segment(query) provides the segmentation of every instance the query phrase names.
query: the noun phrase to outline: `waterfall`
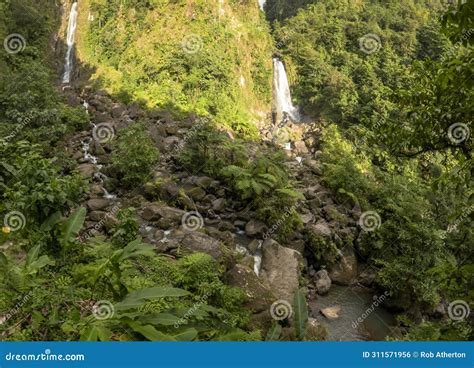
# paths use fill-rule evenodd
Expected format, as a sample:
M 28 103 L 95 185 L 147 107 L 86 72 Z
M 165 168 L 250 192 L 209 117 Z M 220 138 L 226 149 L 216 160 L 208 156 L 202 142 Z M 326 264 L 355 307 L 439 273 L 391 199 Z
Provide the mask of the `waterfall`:
M 65 62 L 64 73 L 62 79 L 62 84 L 67 84 L 70 82 L 71 74 L 73 66 L 73 56 L 75 39 L 75 35 L 77 23 L 77 14 L 78 16 L 77 7 L 77 2 L 74 2 L 72 5 L 69 17 L 67 32 L 67 43 L 68 49 L 65 58 Z
M 295 122 L 300 121 L 300 115 L 297 107 L 294 107 L 291 99 L 291 95 L 287 76 L 284 65 L 278 58 L 274 58 L 273 61 L 274 71 L 273 86 L 274 112 L 276 115 L 276 119 L 277 123 L 287 120 L 286 118 L 290 119 Z
M 266 1 L 267 0 L 258 0 L 258 1 L 260 8 L 263 12 L 265 11 L 264 8 Z

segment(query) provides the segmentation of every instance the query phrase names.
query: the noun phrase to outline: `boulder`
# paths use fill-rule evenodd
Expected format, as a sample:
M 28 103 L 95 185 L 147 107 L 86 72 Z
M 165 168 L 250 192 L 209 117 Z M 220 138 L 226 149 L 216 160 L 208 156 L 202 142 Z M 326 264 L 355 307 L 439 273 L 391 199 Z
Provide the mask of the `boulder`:
M 224 254 L 223 249 L 223 245 L 217 240 L 203 233 L 197 232 L 187 232 L 181 241 L 182 249 L 187 250 L 194 253 L 197 252 L 207 253 L 208 254 L 215 259 L 221 258 Z
M 194 200 L 196 201 L 200 201 L 201 200 L 205 197 L 206 193 L 201 187 L 194 187 L 187 190 L 186 189 L 186 194 Z
M 84 164 L 78 165 L 77 169 L 81 175 L 87 178 L 88 177 L 92 177 L 96 169 L 94 164 L 84 163 Z
M 145 206 L 142 210 L 141 215 L 144 220 L 150 221 L 159 220 L 163 218 L 173 223 L 177 224 L 181 223 L 183 217 L 186 212 L 180 209 L 175 208 L 166 206 L 162 204 L 150 203 Z
M 266 239 L 262 245 L 262 260 L 261 275 L 269 284 L 276 298 L 286 300 L 292 303 L 294 292 L 299 288 L 300 264 L 302 257 L 300 253 L 292 249 L 281 246 L 279 243 L 271 239 Z
M 266 227 L 265 224 L 257 220 L 251 219 L 245 226 L 245 231 L 247 236 L 255 236 L 262 235 Z
M 338 263 L 331 267 L 329 271 L 329 275 L 332 281 L 338 284 L 343 285 L 350 285 L 354 283 L 357 277 L 358 273 L 358 265 L 357 258 L 353 249 L 351 246 L 345 246 L 341 251 L 341 257 Z
M 224 209 L 226 204 L 226 200 L 223 198 L 219 198 L 212 201 L 212 209 L 217 212 L 222 212 Z
M 258 240 L 254 239 L 247 245 L 247 249 L 249 250 L 251 254 L 255 254 L 258 250 L 260 245 L 260 242 Z
M 194 183 L 202 188 L 206 189 L 210 188 L 213 182 L 213 179 L 209 177 L 205 176 L 201 177 L 198 177 Z
M 227 284 L 242 289 L 246 297 L 245 307 L 256 313 L 268 310 L 275 299 L 269 287 L 263 284 L 261 279 L 257 276 L 251 268 L 241 264 L 236 264 L 226 275 Z
M 102 211 L 93 211 L 88 214 L 88 217 L 91 221 L 98 222 L 102 221 L 105 217 L 107 213 L 108 212 Z
M 328 274 L 327 270 L 323 269 L 315 273 L 314 277 L 314 281 L 317 293 L 323 295 L 327 293 L 330 289 L 332 282 Z
M 110 203 L 111 202 L 107 199 L 103 198 L 92 198 L 94 199 L 90 199 L 87 203 L 87 207 L 92 211 L 96 211 L 104 209 L 108 207 Z
M 297 154 L 306 154 L 308 153 L 308 149 L 304 141 L 295 141 L 294 144 L 295 150 Z
M 326 221 L 322 220 L 315 224 L 310 225 L 309 228 L 310 233 L 314 236 L 318 237 L 327 238 L 331 238 L 332 233 L 331 229 Z
M 329 307 L 321 309 L 320 311 L 323 316 L 329 319 L 336 319 L 340 317 L 341 311 L 341 307 L 339 306 L 335 306 L 333 307 Z
M 310 171 L 316 175 L 321 176 L 323 172 L 322 171 L 322 165 L 315 160 L 304 160 L 303 163 Z
M 124 113 L 125 109 L 123 106 L 117 103 L 113 105 L 111 110 L 111 114 L 113 118 L 119 118 Z
M 297 251 L 301 254 L 303 254 L 305 249 L 305 241 L 301 239 L 297 240 L 294 240 L 284 245 L 287 247 L 291 249 L 293 249 Z

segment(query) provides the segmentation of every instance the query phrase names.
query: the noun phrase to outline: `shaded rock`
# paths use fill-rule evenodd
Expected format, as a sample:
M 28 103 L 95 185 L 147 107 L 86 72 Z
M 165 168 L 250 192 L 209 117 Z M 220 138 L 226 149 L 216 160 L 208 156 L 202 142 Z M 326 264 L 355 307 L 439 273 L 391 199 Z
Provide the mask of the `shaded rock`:
M 309 152 L 307 147 L 304 141 L 295 141 L 294 144 L 295 150 L 297 154 L 306 154 Z
M 252 269 L 241 264 L 236 264 L 226 275 L 227 284 L 242 289 L 246 297 L 245 307 L 255 312 L 259 312 L 268 310 L 275 299 L 270 289 L 262 283 L 261 279 L 256 276 Z
M 94 116 L 94 118 L 95 122 L 99 124 L 100 123 L 105 123 L 110 121 L 111 119 L 111 117 L 109 113 L 107 112 L 97 112 Z
M 310 169 L 310 171 L 316 175 L 321 176 L 323 173 L 322 169 L 322 165 L 315 160 L 304 160 L 303 163 L 306 167 Z
M 217 212 L 219 212 L 223 211 L 225 207 L 226 201 L 224 198 L 218 198 L 212 202 L 212 209 Z
M 105 218 L 105 215 L 108 213 L 104 211 L 93 211 L 88 214 L 88 218 L 92 221 L 98 222 Z
M 201 200 L 205 197 L 206 193 L 201 187 L 193 187 L 193 188 L 186 190 L 186 194 L 196 201 L 200 201 Z
M 108 207 L 110 203 L 111 202 L 107 199 L 101 198 L 92 198 L 94 199 L 90 199 L 87 203 L 87 207 L 92 211 L 95 211 L 104 209 Z
M 254 239 L 247 245 L 247 249 L 253 254 L 255 254 L 257 251 L 259 247 L 260 243 L 258 240 Z
M 95 171 L 95 165 L 87 163 L 82 164 L 78 165 L 77 169 L 79 172 L 79 173 L 85 177 L 92 177 Z
M 329 307 L 321 309 L 320 311 L 322 315 L 329 319 L 336 319 L 340 317 L 341 311 L 341 307 L 339 306 L 335 306 L 333 307 Z
M 148 221 L 158 220 L 163 218 L 173 223 L 177 224 L 181 223 L 182 218 L 186 212 L 176 208 L 165 206 L 167 205 L 151 203 L 146 205 L 142 210 L 141 214 L 142 218 Z
M 375 270 L 369 267 L 359 274 L 358 281 L 359 282 L 363 285 L 368 287 L 372 286 L 373 282 L 375 281 L 376 275 L 377 275 Z
M 305 225 L 313 221 L 314 219 L 314 218 L 313 214 L 309 213 L 305 213 L 307 214 L 301 214 L 300 217 L 302 221 Z
M 208 254 L 215 259 L 218 259 L 224 256 L 223 247 L 219 241 L 203 233 L 197 232 L 188 232 L 182 239 L 181 243 L 183 250 L 187 250 L 193 252 L 200 252 Z
M 315 285 L 317 293 L 321 294 L 322 295 L 326 294 L 330 289 L 332 282 L 328 274 L 327 270 L 323 269 L 315 273 L 314 277 Z
M 331 238 L 332 233 L 331 228 L 330 228 L 328 223 L 324 221 L 321 221 L 316 224 L 313 224 L 309 226 L 309 231 L 313 236 L 327 238 Z
M 299 285 L 300 269 L 299 265 L 303 258 L 300 253 L 292 249 L 284 247 L 274 240 L 268 239 L 262 243 L 262 264 L 261 275 L 269 284 L 275 296 L 279 299 L 283 299 L 292 302 L 294 293 L 298 289 Z
M 247 236 L 255 236 L 262 235 L 266 227 L 265 224 L 257 220 L 251 219 L 245 226 L 245 231 Z
M 349 285 L 355 282 L 357 277 L 358 269 L 358 264 L 356 256 L 354 251 L 351 246 L 345 246 L 341 251 L 341 257 L 338 263 L 330 268 L 329 275 L 332 281 L 338 284 L 343 285 Z
M 201 177 L 198 177 L 195 182 L 195 184 L 205 189 L 210 188 L 213 182 L 213 179 L 209 177 L 205 176 Z
M 285 243 L 285 247 L 298 251 L 301 255 L 302 254 L 304 253 L 305 245 L 305 241 L 302 239 L 297 239 L 299 240 L 294 240 L 286 244 Z
M 125 107 L 117 103 L 113 105 L 111 110 L 111 114 L 113 118 L 118 118 L 124 113 L 125 109 Z

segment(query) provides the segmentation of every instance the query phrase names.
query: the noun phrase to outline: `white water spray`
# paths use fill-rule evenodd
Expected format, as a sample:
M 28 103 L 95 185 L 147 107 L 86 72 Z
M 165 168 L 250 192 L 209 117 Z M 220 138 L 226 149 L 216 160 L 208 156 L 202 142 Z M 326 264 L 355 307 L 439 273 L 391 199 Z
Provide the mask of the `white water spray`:
M 73 55 L 75 40 L 75 36 L 77 24 L 77 17 L 78 13 L 77 8 L 77 2 L 74 2 L 72 5 L 69 17 L 67 32 L 67 40 L 66 40 L 68 48 L 65 58 L 65 66 L 62 81 L 63 84 L 67 84 L 70 82 L 71 74 L 73 66 Z
M 264 12 L 265 11 L 264 8 L 266 1 L 267 0 L 258 0 L 259 5 L 261 10 L 262 11 Z
M 284 65 L 278 58 L 274 58 L 273 61 L 274 70 L 273 87 L 274 111 L 277 115 L 277 119 L 280 120 L 284 119 L 285 115 L 290 119 L 295 122 L 300 122 L 300 115 L 297 107 L 293 106 L 288 80 Z

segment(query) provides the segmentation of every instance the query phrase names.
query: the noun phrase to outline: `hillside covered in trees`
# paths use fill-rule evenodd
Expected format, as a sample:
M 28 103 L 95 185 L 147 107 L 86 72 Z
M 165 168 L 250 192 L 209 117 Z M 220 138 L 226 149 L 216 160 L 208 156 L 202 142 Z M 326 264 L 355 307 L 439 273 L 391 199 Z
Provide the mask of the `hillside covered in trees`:
M 433 0 L 267 0 L 261 8 L 255 0 L 62 0 L 5 0 L 0 5 L 0 163 L 0 340 L 5 341 L 85 340 L 90 341 L 195 341 L 472 340 L 474 215 L 473 178 L 473 1 L 442 2 Z

